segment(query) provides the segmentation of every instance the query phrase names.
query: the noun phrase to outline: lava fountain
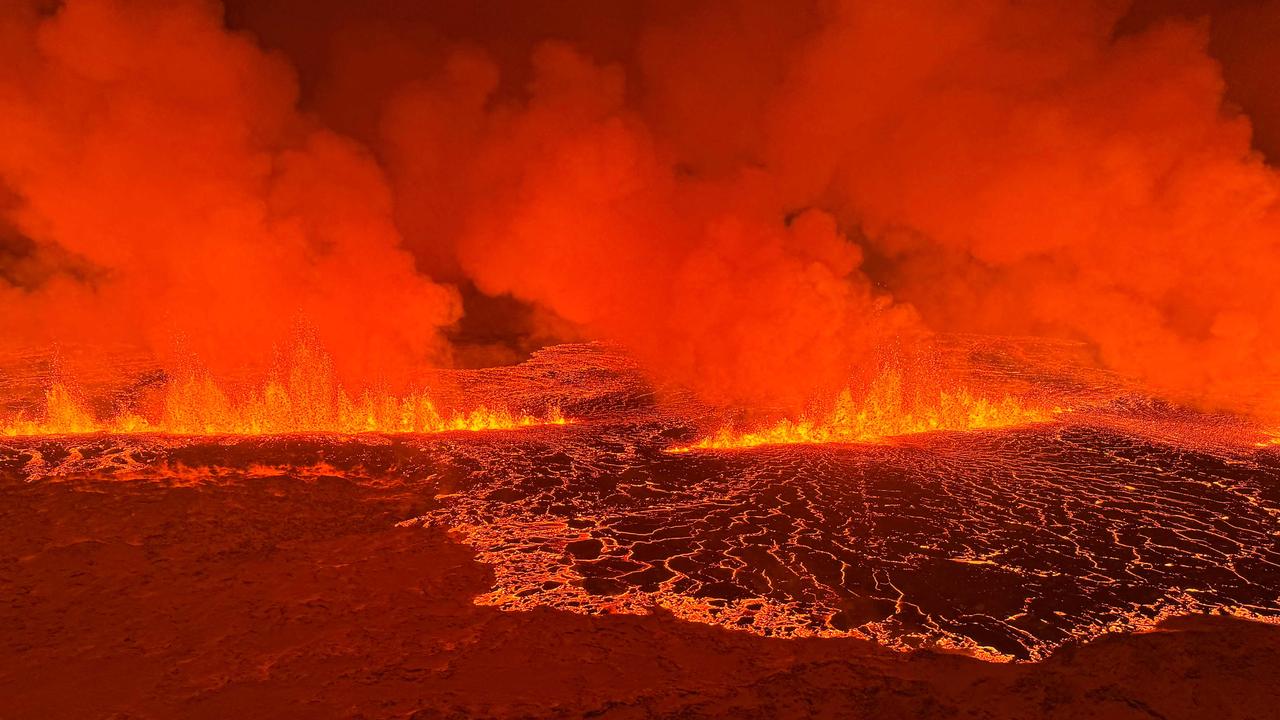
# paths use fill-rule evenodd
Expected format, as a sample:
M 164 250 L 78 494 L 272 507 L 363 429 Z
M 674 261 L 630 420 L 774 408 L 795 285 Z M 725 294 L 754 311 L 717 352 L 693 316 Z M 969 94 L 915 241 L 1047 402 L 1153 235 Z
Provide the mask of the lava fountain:
M 0 424 L 0 436 L 65 435 L 92 433 L 125 434 L 148 433 L 207 436 L 222 435 L 271 435 L 297 433 L 435 433 L 457 431 L 509 430 L 540 425 L 563 425 L 569 422 L 556 406 L 548 406 L 541 416 L 510 409 L 498 401 L 465 410 L 440 409 L 427 390 L 401 395 L 366 390 L 352 397 L 335 379 L 328 354 L 308 343 L 298 343 L 281 371 L 274 372 L 262 385 L 235 399 L 207 372 L 191 372 L 163 384 L 160 414 L 153 418 L 125 408 L 106 418 L 96 417 L 67 385 L 56 381 L 44 393 L 44 406 L 33 411 L 29 420 L 22 412 Z
M 746 431 L 725 427 L 691 445 L 672 448 L 669 452 L 688 452 L 694 450 L 726 450 L 778 445 L 876 442 L 891 438 L 923 433 L 946 431 L 956 432 L 990 430 L 1047 422 L 1065 410 L 1061 408 L 1040 408 L 1025 399 L 1007 395 L 994 400 L 979 396 L 962 387 L 953 391 L 941 391 L 933 398 L 911 398 L 903 391 L 901 372 L 891 370 L 878 375 L 860 401 L 855 401 L 853 393 L 848 387 L 838 395 L 831 411 L 816 418 L 783 419 L 762 429 Z

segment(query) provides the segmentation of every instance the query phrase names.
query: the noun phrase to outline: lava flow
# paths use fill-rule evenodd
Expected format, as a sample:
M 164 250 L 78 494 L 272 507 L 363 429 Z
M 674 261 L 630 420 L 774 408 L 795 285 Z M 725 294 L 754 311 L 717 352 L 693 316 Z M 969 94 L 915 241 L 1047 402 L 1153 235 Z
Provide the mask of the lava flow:
M 908 435 L 892 443 L 849 443 L 845 434 L 824 443 L 765 445 L 733 452 L 670 452 L 696 443 L 698 428 L 717 423 L 721 412 L 679 392 L 655 392 L 622 350 L 597 344 L 544 349 L 522 366 L 445 372 L 451 383 L 478 397 L 503 397 L 527 407 L 561 407 L 575 422 L 518 433 L 392 434 L 226 438 L 154 435 L 31 436 L 0 441 L 0 471 L 31 480 L 90 482 L 132 481 L 189 487 L 253 477 L 335 478 L 417 499 L 425 510 L 401 517 L 401 525 L 444 528 L 493 570 L 492 586 L 474 601 L 513 612 L 545 607 L 591 615 L 667 611 L 680 618 L 770 637 L 861 637 L 893 649 L 954 649 L 989 660 L 1038 660 L 1060 647 L 1109 633 L 1140 631 L 1171 615 L 1215 613 L 1263 620 L 1280 618 L 1280 454 L 1253 444 L 1260 431 L 1247 422 L 1134 397 L 1117 379 L 1071 362 L 1076 347 L 1044 341 L 956 337 L 941 351 L 988 396 L 1044 397 L 1043 405 L 1020 403 L 1008 426 L 933 422 L 921 429 L 957 430 Z M 899 391 L 895 380 L 879 382 L 877 393 L 886 408 Z M 1073 407 L 1070 413 L 1034 414 L 1029 407 Z M 914 422 L 884 425 L 895 433 L 922 427 Z M 956 400 L 958 412 L 987 406 Z

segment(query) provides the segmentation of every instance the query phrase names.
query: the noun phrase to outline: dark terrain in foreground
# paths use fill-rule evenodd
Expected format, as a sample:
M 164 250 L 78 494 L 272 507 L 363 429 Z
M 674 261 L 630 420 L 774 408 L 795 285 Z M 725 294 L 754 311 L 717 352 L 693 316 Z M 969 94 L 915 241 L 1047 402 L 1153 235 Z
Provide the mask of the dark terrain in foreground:
M 709 422 L 706 409 L 670 396 L 659 403 L 623 359 L 595 346 L 548 350 L 521 367 L 459 374 L 457 392 L 562 406 L 574 425 L 488 433 L 185 438 L 155 435 L 0 438 L 0 718 L 866 717 L 871 718 L 1271 718 L 1280 704 L 1280 447 L 1259 447 L 1244 424 L 1128 397 L 1034 359 L 1032 350 L 985 355 L 985 372 L 1003 385 L 1017 377 L 1071 398 L 1076 411 L 1050 424 L 980 433 L 930 434 L 871 445 L 789 447 L 671 454 Z
M 997 664 L 952 654 L 894 652 L 857 639 L 772 639 L 673 618 L 669 615 L 592 617 L 542 608 L 517 614 L 474 604 L 471 598 L 489 589 L 493 573 L 442 531 L 395 526 L 395 521 L 428 508 L 404 488 L 374 488 L 337 478 L 240 477 L 189 486 L 137 481 L 108 488 L 90 481 L 29 484 L 8 476 L 0 485 L 0 570 L 3 661 L 0 665 L 0 718 L 280 718 L 661 717 L 1270 718 L 1280 706 L 1280 627 L 1220 617 L 1168 620 L 1156 632 L 1110 636 L 1063 649 L 1041 663 Z

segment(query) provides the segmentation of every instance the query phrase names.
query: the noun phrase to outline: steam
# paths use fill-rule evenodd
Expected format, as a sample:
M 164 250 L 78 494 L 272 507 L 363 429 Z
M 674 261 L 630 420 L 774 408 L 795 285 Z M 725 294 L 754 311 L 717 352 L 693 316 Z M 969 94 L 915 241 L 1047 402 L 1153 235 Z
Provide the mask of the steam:
M 621 340 L 658 376 L 719 400 L 794 405 L 839 387 L 884 348 L 938 330 L 1047 334 L 1087 340 L 1101 361 L 1170 397 L 1217 407 L 1280 411 L 1262 387 L 1280 375 L 1279 176 L 1254 146 L 1250 111 L 1266 150 L 1276 127 L 1250 17 L 1280 18 L 1276 3 L 1239 3 L 1209 18 L 1192 3 L 1176 16 L 1123 2 L 900 2 L 556 3 L 525 9 L 485 2 L 444 10 L 406 10 L 401 4 L 230 0 L 228 9 L 203 1 L 69 0 L 53 10 L 5 9 L 0 39 L 0 306 L 4 331 L 25 339 L 134 334 L 160 349 L 179 336 L 212 361 L 234 366 L 284 337 L 300 318 L 311 324 L 347 378 L 449 361 L 443 334 L 460 317 L 460 295 L 510 296 L 531 308 L 526 333 Z

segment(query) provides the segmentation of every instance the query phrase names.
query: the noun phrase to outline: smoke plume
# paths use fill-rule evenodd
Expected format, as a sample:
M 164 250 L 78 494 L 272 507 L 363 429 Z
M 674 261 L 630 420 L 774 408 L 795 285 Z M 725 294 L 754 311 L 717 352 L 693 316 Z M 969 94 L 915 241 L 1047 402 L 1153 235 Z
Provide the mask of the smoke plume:
M 441 7 L 396 2 L 70 0 L 5 7 L 0 37 L 0 324 L 24 341 L 129 336 L 163 349 L 179 338 L 208 362 L 234 368 L 283 338 L 299 320 L 312 326 L 348 379 L 450 361 L 471 336 L 502 336 L 514 347 L 546 337 L 602 338 L 625 343 L 659 380 L 687 385 L 711 399 L 793 406 L 840 386 L 884 350 L 939 330 L 1077 337 L 1094 347 L 1099 361 L 1174 399 L 1237 409 L 1280 410 L 1262 387 L 1280 375 L 1280 218 L 1275 157 L 1280 117 L 1264 28 L 1280 22 L 1275 2 L 1015 2 L 1004 0 L 628 2 L 466 3 Z
M 6 3 L 0 47 L 0 185 L 6 189 L 1 322 L 6 336 L 39 341 L 142 342 L 164 357 L 179 346 L 218 372 L 270 360 L 273 346 L 287 343 L 296 325 L 304 322 L 334 354 L 344 377 L 395 372 L 382 358 L 433 360 L 443 356 L 439 330 L 457 317 L 455 292 L 416 272 L 392 219 L 393 198 L 381 170 L 366 148 L 298 112 L 296 76 L 285 58 L 264 51 L 246 35 L 226 31 L 218 5 L 205 2 L 136 2 L 129 0 L 68 2 L 45 12 Z

